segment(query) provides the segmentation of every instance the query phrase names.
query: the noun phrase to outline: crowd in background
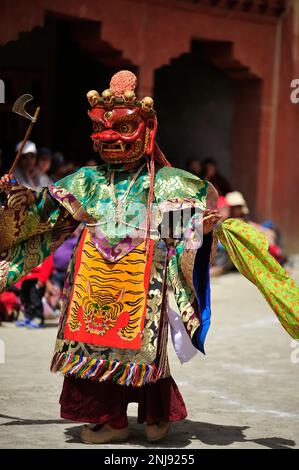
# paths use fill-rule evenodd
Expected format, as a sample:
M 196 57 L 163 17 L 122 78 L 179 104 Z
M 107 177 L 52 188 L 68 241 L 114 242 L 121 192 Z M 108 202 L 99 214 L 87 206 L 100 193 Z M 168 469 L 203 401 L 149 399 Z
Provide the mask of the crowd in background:
M 252 220 L 248 206 L 242 193 L 234 189 L 229 182 L 221 173 L 215 160 L 211 158 L 204 159 L 206 160 L 192 159 L 188 161 L 188 170 L 192 173 L 207 181 L 211 182 L 218 192 L 218 208 L 222 216 L 222 220 L 229 218 L 239 218 L 251 224 L 257 230 L 265 234 L 269 243 L 269 251 L 274 258 L 282 265 L 286 263 L 286 256 L 283 250 L 281 233 L 277 224 L 270 220 L 266 220 L 261 223 L 257 223 Z M 210 271 L 212 276 L 218 276 L 235 269 L 223 245 L 218 240 L 218 245 L 216 255 Z
M 82 230 L 80 225 L 72 236 L 52 255 L 30 273 L 23 278 L 13 287 L 0 295 L 0 320 L 15 320 L 18 327 L 25 327 L 34 329 L 43 328 L 45 320 L 50 319 L 54 320 L 58 318 L 60 310 L 63 286 L 66 276 L 67 268 L 75 246 Z M 253 225 L 267 236 L 269 241 L 269 251 L 282 265 L 287 260 L 282 249 L 281 237 L 279 229 L 273 222 L 268 221 L 258 224 L 251 220 L 249 209 L 242 194 L 232 188 L 230 182 L 221 174 L 215 161 L 211 157 L 202 161 L 195 159 L 189 160 L 187 170 L 203 179 L 212 183 L 218 192 L 218 208 L 224 220 L 230 217 L 240 218 Z M 77 167 L 73 162 L 66 162 L 62 154 L 58 152 L 53 153 L 49 148 L 37 148 L 34 142 L 28 141 L 24 147 L 22 156 L 14 172 L 14 176 L 22 185 L 37 191 L 76 171 Z M 229 257 L 224 247 L 218 242 L 217 251 L 211 271 L 211 276 L 218 276 L 234 269 Z M 91 159 L 83 164 L 93 166 L 97 164 L 96 160 Z M 16 151 L 20 149 L 21 143 L 16 146 Z
M 35 329 L 43 327 L 46 319 L 58 319 L 60 311 L 62 291 L 68 265 L 82 228 L 79 226 L 72 236 L 52 255 L 23 278 L 13 287 L 0 295 L 0 320 L 16 320 L 17 327 L 25 327 Z M 77 168 L 73 162 L 66 162 L 63 155 L 59 152 L 53 153 L 50 149 L 42 147 L 38 149 L 34 142 L 28 141 L 23 150 L 22 156 L 14 172 L 14 176 L 19 183 L 38 192 L 43 188 L 74 172 Z M 21 146 L 21 142 L 16 147 L 16 153 Z M 95 161 L 91 161 L 86 164 L 94 165 Z

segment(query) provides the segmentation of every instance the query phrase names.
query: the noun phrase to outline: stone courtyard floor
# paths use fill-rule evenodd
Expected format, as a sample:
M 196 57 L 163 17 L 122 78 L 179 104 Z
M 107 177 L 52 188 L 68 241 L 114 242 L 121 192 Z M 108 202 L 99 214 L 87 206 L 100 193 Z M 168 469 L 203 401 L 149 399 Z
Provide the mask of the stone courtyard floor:
M 189 413 L 187 420 L 173 425 L 169 436 L 157 446 L 148 445 L 145 437 L 143 426 L 136 424 L 136 404 L 129 405 L 129 413 L 132 432 L 130 440 L 126 444 L 108 445 L 104 448 L 245 448 L 299 448 L 299 345 L 294 342 L 283 329 L 266 303 L 255 287 L 237 273 L 233 273 L 214 280 L 212 284 L 213 300 L 213 320 L 206 346 L 206 356 L 199 354 L 188 364 L 181 366 L 170 344 L 170 361 L 173 375 L 184 397 Z M 81 444 L 79 440 L 80 425 L 60 419 L 58 401 L 63 377 L 49 373 L 49 364 L 56 334 L 56 325 L 49 325 L 43 330 L 34 331 L 16 328 L 14 324 L 4 323 L 0 329 L 0 339 L 5 343 L 5 363 L 0 365 L 0 448 L 90 448 L 94 446 Z M 294 267 L 292 275 L 299 281 L 299 270 Z

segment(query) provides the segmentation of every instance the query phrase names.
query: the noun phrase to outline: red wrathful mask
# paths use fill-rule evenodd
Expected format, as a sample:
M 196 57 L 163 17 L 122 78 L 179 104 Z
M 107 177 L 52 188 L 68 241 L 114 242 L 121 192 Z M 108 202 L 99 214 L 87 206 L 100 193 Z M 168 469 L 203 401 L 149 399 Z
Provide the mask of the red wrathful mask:
M 128 163 L 137 161 L 145 155 L 151 155 L 154 149 L 157 126 L 157 121 L 152 98 L 146 97 L 140 101 L 136 100 L 135 89 L 137 80 L 135 75 L 131 72 L 127 71 L 121 71 L 114 75 L 111 80 L 109 89 L 104 91 L 101 96 L 97 91 L 93 90 L 87 93 L 87 97 L 92 109 L 88 114 L 92 121 L 93 125 L 93 133 L 90 135 L 93 141 L 94 149 L 106 163 Z

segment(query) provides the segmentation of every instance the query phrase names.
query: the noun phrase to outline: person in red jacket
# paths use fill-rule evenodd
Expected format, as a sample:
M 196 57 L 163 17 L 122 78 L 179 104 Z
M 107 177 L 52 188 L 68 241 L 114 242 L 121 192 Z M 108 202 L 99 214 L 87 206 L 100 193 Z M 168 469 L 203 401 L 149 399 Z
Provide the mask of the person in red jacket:
M 44 324 L 44 320 L 42 299 L 45 292 L 46 283 L 50 277 L 53 267 L 53 257 L 49 256 L 44 262 L 35 268 L 27 275 L 22 280 L 20 294 L 21 300 L 24 310 L 24 320 L 16 322 L 16 326 L 25 326 L 29 328 L 41 328 Z

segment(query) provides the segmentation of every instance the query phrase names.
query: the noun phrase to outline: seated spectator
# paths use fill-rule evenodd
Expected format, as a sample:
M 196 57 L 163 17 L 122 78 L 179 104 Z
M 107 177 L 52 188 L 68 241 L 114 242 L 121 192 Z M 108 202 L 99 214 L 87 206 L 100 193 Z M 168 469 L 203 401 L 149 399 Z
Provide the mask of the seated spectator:
M 53 273 L 51 279 L 52 283 L 57 284 L 62 290 L 64 283 L 66 277 L 68 266 L 79 236 L 80 236 L 82 229 L 82 225 L 80 225 L 75 231 L 55 252 L 53 256 Z
M 68 162 L 70 163 L 65 163 L 57 168 L 55 175 L 55 181 L 59 180 L 69 175 L 75 171 L 76 169 L 76 167 L 74 163 Z
M 219 276 L 234 269 L 234 266 L 226 250 L 219 240 L 217 242 L 217 250 L 214 258 L 213 263 L 210 269 L 210 273 L 211 277 Z M 222 221 L 226 219 L 230 216 L 230 208 L 226 199 L 224 196 L 219 196 L 217 203 L 217 207 L 219 211 L 222 216 Z
M 51 179 L 55 182 L 60 179 L 60 175 L 61 167 L 63 167 L 65 164 L 65 160 L 63 154 L 59 152 L 55 152 L 53 155 L 51 165 L 50 171 L 50 175 Z
M 242 194 L 238 191 L 234 191 L 227 193 L 225 197 L 227 204 L 229 208 L 229 212 L 228 217 L 237 218 L 244 219 L 242 220 L 246 220 L 248 219 L 249 211 L 247 204 Z
M 62 291 L 61 287 L 50 280 L 48 280 L 46 284 L 46 288 L 44 296 L 42 299 L 44 319 L 56 319 L 59 317 L 61 309 L 61 297 Z
M 196 158 L 192 158 L 188 160 L 187 171 L 199 177 L 201 176 L 202 169 L 202 165 L 200 160 Z
M 21 184 L 29 188 L 36 190 L 38 186 L 38 179 L 36 169 L 37 149 L 35 143 L 28 140 L 24 148 L 20 159 L 14 171 L 14 176 L 18 181 Z M 23 142 L 19 142 L 16 147 L 16 152 L 18 152 Z
M 221 221 L 227 219 L 230 215 L 230 208 L 228 204 L 227 199 L 223 196 L 219 196 L 217 202 L 217 208 L 219 211 L 222 217 Z
M 217 206 L 223 217 L 222 220 L 229 218 L 240 218 L 253 226 L 256 230 L 265 234 L 269 243 L 269 252 L 282 266 L 287 260 L 287 258 L 283 252 L 279 227 L 271 221 L 266 221 L 261 224 L 256 223 L 251 220 L 249 216 L 249 210 L 246 202 L 242 194 L 237 191 L 229 192 L 225 197 L 219 196 Z M 235 269 L 223 245 L 218 240 L 217 251 L 210 272 L 211 276 L 218 276 Z
M 259 230 L 264 232 L 268 238 L 269 244 L 269 252 L 281 265 L 285 265 L 288 259 L 283 249 L 282 239 L 280 229 L 278 225 L 270 220 L 266 220 L 259 225 Z
M 41 148 L 38 150 L 37 163 L 36 173 L 37 179 L 37 190 L 40 190 L 45 187 L 50 186 L 53 182 L 53 180 L 48 176 L 48 172 L 50 169 L 52 161 L 52 155 L 50 150 L 46 148 Z
M 20 296 L 24 313 L 24 320 L 15 322 L 18 327 L 41 328 L 44 326 L 44 319 L 42 298 L 44 296 L 46 284 L 50 277 L 52 272 L 53 262 L 53 257 L 51 256 L 45 259 L 43 263 L 32 270 L 31 273 L 21 279 L 20 284 Z
M 216 162 L 213 158 L 206 158 L 202 163 L 202 170 L 200 176 L 203 179 L 211 182 L 218 192 L 219 195 L 224 196 L 231 191 L 231 185 L 227 180 L 219 171 L 218 166 Z
M 18 288 L 14 286 L 10 289 L 0 294 L 0 323 L 1 325 L 1 320 L 6 321 L 13 321 L 18 317 L 20 309 L 21 303 L 19 297 L 19 292 Z
M 285 255 L 282 250 L 281 237 L 280 231 L 278 226 L 271 221 L 266 221 L 262 224 L 259 224 L 251 220 L 249 216 L 249 210 L 247 206 L 246 202 L 242 194 L 237 191 L 227 193 L 226 198 L 230 208 L 230 217 L 240 218 L 249 223 L 258 231 L 264 233 L 268 240 L 269 246 L 269 251 L 272 256 L 281 264 L 285 263 L 287 259 Z

